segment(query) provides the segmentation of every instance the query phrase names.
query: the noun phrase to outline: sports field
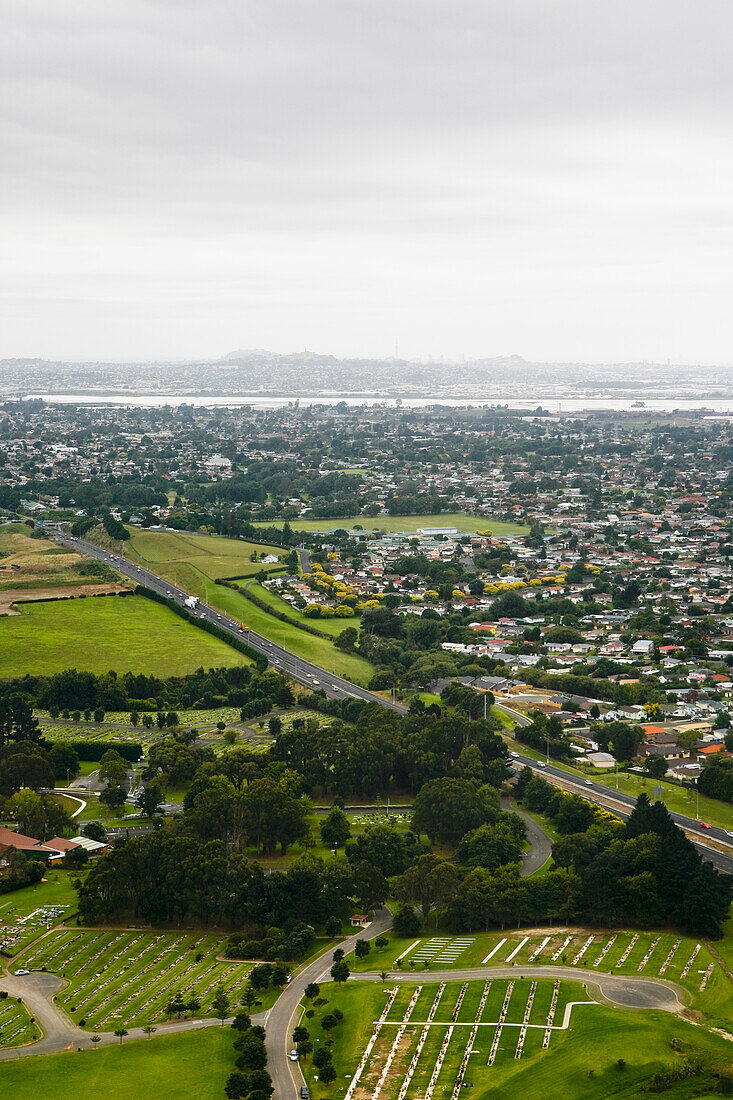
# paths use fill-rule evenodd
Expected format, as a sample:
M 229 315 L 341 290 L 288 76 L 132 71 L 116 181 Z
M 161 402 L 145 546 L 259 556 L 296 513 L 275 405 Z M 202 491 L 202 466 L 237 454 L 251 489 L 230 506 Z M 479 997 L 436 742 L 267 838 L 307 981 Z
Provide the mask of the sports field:
M 170 580 L 190 593 L 208 601 L 216 579 L 254 576 L 261 570 L 268 572 L 283 566 L 279 563 L 262 564 L 262 556 L 276 555 L 284 558 L 287 553 L 282 547 L 262 545 L 219 536 L 184 532 L 153 531 L 131 528 L 131 538 L 123 547 L 125 555 L 132 560 L 140 560 L 145 567 Z M 253 553 L 258 557 L 256 561 L 251 560 Z
M 230 1030 L 213 1027 L 201 1031 L 127 1042 L 98 1049 L 4 1062 L 0 1071 L 2 1078 L 2 1096 L 18 1100 L 77 1100 L 89 1095 L 96 1100 L 139 1100 L 143 1097 L 163 1097 L 167 1100 L 223 1100 L 225 1080 L 234 1067 L 233 1037 Z
M 90 931 L 71 928 L 54 932 L 29 948 L 13 963 L 34 970 L 43 968 L 66 979 L 67 984 L 56 997 L 57 1002 L 79 1026 L 94 1030 L 112 1030 L 123 1025 L 127 1028 L 159 1023 L 170 1017 L 165 1008 L 179 990 L 185 1002 L 195 996 L 201 1004 L 190 1015 L 203 1018 L 212 1016 L 212 1001 L 216 986 L 221 983 L 236 1005 L 252 964 L 247 962 L 223 962 L 216 960 L 225 941 L 215 935 L 124 931 Z
M 523 535 L 529 533 L 529 528 L 483 516 L 472 516 L 461 513 L 447 513 L 443 514 L 398 516 L 381 515 L 374 517 L 360 515 L 338 519 L 296 519 L 289 521 L 293 530 L 312 531 L 331 531 L 335 529 L 353 529 L 354 525 L 360 526 L 364 531 L 411 532 L 427 527 L 456 527 L 459 531 L 467 533 L 485 532 L 490 531 L 493 536 L 500 537 L 506 535 Z M 253 524 L 260 527 L 283 527 L 283 521 L 276 520 L 271 522 Z
M 247 663 L 247 659 L 223 642 L 189 624 L 164 607 L 137 596 L 103 597 L 25 604 L 21 615 L 0 617 L 0 678 L 26 675 L 48 675 L 70 667 L 102 674 L 112 669 L 120 673 L 128 671 L 163 676 L 183 675 L 200 667 L 228 666 Z
M 328 985 L 320 994 L 328 999 L 306 1023 L 316 1050 L 328 1038 L 333 1038 L 333 1064 L 342 1086 L 323 1087 L 310 1063 L 304 1069 L 314 1100 L 336 1095 L 347 1100 L 398 1100 L 418 1096 L 426 1100 L 497 1096 L 511 1100 L 570 1100 L 639 1096 L 653 1074 L 684 1065 L 686 1057 L 701 1064 L 697 1092 L 665 1090 L 664 1096 L 709 1096 L 700 1084 L 715 1084 L 712 1072 L 730 1065 L 730 1045 L 726 1040 L 667 1013 L 629 1011 L 593 1003 L 581 983 L 523 978 L 459 982 L 350 983 L 340 989 Z M 344 1013 L 344 1020 L 326 1033 L 319 1022 L 337 1007 Z

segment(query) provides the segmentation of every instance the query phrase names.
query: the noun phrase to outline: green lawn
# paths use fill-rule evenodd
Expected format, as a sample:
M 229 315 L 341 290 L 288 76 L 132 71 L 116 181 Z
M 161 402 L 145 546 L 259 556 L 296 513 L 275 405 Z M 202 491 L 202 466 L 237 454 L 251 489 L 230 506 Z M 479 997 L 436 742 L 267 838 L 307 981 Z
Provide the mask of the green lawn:
M 308 519 L 296 519 L 289 521 L 293 530 L 312 531 L 330 531 L 336 529 L 353 529 L 354 525 L 360 525 L 363 531 L 412 532 L 425 527 L 456 527 L 460 532 L 470 533 L 490 531 L 494 536 L 529 534 L 529 528 L 485 517 L 468 515 L 461 513 L 446 513 L 435 515 L 388 516 L 369 517 L 361 515 L 339 519 L 312 520 Z M 254 523 L 255 527 L 283 527 L 283 521 L 276 520 L 271 522 Z
M 253 576 L 262 569 L 269 571 L 278 568 L 277 564 L 263 565 L 260 560 L 262 555 L 276 554 L 285 558 L 287 551 L 280 547 L 268 546 L 220 536 L 181 532 L 152 532 L 144 529 L 131 528 L 131 538 L 123 545 L 126 556 L 134 560 L 142 558 L 144 566 L 186 588 L 185 578 L 197 574 L 201 578 L 215 579 Z M 257 553 L 257 562 L 250 561 L 252 553 Z M 189 589 L 194 595 L 203 593 Z
M 163 1097 L 167 1100 L 222 1100 L 226 1078 L 235 1066 L 232 1031 L 215 1027 L 196 1032 L 136 1041 L 95 1050 L 31 1058 L 2 1064 L 0 1094 L 13 1100 L 78 1100 L 82 1097 L 94 1096 L 94 1100 L 141 1100 L 142 1096 Z
M 249 582 L 248 590 L 277 612 L 286 614 L 298 624 L 310 626 L 325 633 L 336 637 L 349 626 L 359 628 L 359 618 L 355 616 L 349 619 L 337 618 L 309 618 L 282 598 L 275 592 L 256 582 Z
M 142 597 L 128 596 L 69 600 L 25 605 L 20 615 L 0 618 L 0 678 L 33 675 L 48 675 L 70 667 L 102 674 L 113 668 L 120 673 L 128 671 L 161 676 L 181 676 L 200 667 L 229 666 L 248 662 L 246 658 L 220 640 L 194 627 L 168 609 Z
M 654 1073 L 682 1065 L 685 1057 L 702 1063 L 703 1073 L 691 1083 L 665 1091 L 665 1097 L 711 1096 L 715 1083 L 713 1072 L 730 1065 L 730 1043 L 720 1037 L 666 1013 L 632 1011 L 585 1003 L 573 1007 L 568 1030 L 560 1030 L 566 1005 L 572 1001 L 588 1002 L 589 997 L 580 983 L 560 982 L 548 1049 L 543 1049 L 544 1029 L 555 989 L 552 980 L 538 981 L 529 1004 L 531 983 L 518 975 L 510 991 L 507 979 L 492 980 L 479 1018 L 487 1024 L 478 1028 L 466 1070 L 467 1097 L 501 1096 L 503 1100 L 603 1100 L 608 1097 L 636 1098 Z M 317 1072 L 309 1063 L 304 1067 L 314 1100 L 343 1096 L 348 1078 L 354 1073 L 394 982 L 323 987 L 321 993 L 329 1001 L 304 1022 L 317 1049 L 327 1038 L 319 1021 L 338 1007 L 345 1019 L 327 1034 L 333 1041 L 333 1060 L 339 1082 L 327 1090 L 315 1078 Z M 480 1012 L 484 981 L 446 984 L 424 1045 L 414 1066 L 408 1095 L 423 1096 L 440 1059 L 441 1047 L 454 1013 L 458 1024 L 453 1030 L 435 1084 L 434 1097 L 450 1097 L 471 1034 L 466 1024 L 474 1021 Z M 422 1027 L 439 991 L 436 982 L 424 982 L 410 1017 L 420 1023 L 408 1027 L 400 1044 L 395 1048 L 396 1022 L 403 1019 L 418 983 L 402 983 L 386 1019 L 395 1022 L 383 1026 L 362 1075 L 356 1096 L 370 1096 L 391 1051 L 392 1061 L 380 1095 L 385 1100 L 395 1100 L 413 1061 Z M 521 1056 L 516 1056 L 520 1028 L 505 1025 L 499 1037 L 492 1065 L 488 1064 L 498 1020 L 508 994 L 506 1024 L 520 1024 L 528 1010 L 528 1023 L 541 1025 L 527 1029 Z M 672 1049 L 672 1039 L 679 1039 L 680 1053 Z
M 367 684 L 373 673 L 372 664 L 355 654 L 346 654 L 337 649 L 329 639 L 315 637 L 290 624 L 279 621 L 234 590 L 222 586 L 208 585 L 208 603 L 214 607 L 299 656 L 327 670 L 348 678 L 356 683 Z

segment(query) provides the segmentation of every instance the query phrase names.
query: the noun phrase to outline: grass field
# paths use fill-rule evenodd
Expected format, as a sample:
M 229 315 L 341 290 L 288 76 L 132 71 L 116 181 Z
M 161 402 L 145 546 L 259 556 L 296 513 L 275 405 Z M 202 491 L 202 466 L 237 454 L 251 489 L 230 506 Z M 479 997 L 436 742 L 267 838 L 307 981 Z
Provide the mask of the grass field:
M 169 579 L 192 594 L 206 600 L 214 585 L 206 583 L 221 578 L 252 577 L 262 570 L 268 572 L 278 568 L 278 564 L 263 565 L 260 559 L 264 555 L 275 554 L 284 557 L 287 552 L 280 547 L 260 545 L 221 536 L 179 532 L 154 532 L 131 527 L 131 539 L 124 544 L 124 551 L 127 557 L 134 560 L 141 559 L 143 564 L 154 572 Z M 253 553 L 257 554 L 258 561 L 250 560 Z
M 202 1031 L 156 1038 L 152 1041 L 139 1040 L 101 1049 L 9 1061 L 2 1065 L 0 1095 L 15 1100 L 78 1100 L 82 1097 L 92 1097 L 96 1100 L 140 1100 L 141 1096 L 163 1097 L 167 1100 L 223 1100 L 225 1080 L 234 1067 L 233 1037 L 229 1029 L 209 1028 Z
M 339 1007 L 345 1019 L 327 1034 L 333 1039 L 333 1059 L 338 1081 L 327 1090 L 315 1078 L 318 1072 L 307 1064 L 305 1070 L 314 1100 L 345 1096 L 348 1079 L 361 1068 L 361 1076 L 350 1092 L 355 1100 L 367 1100 L 378 1093 L 383 1100 L 397 1100 L 407 1080 L 407 1095 L 446 1098 L 461 1094 L 481 1098 L 498 1095 L 504 1100 L 594 1100 L 610 1097 L 638 1097 L 653 1074 L 699 1059 L 703 1069 L 697 1080 L 663 1092 L 666 1097 L 710 1096 L 715 1083 L 713 1072 L 730 1066 L 730 1044 L 724 1039 L 663 1012 L 641 1013 L 593 1004 L 580 983 L 522 979 L 518 974 L 516 979 L 447 984 L 441 992 L 437 982 L 426 982 L 419 991 L 416 980 L 400 985 L 365 1063 L 361 1062 L 396 983 L 353 984 L 340 988 L 328 987 L 322 993 L 329 1001 L 305 1021 L 317 1050 L 327 1036 L 320 1026 L 321 1017 Z M 571 1002 L 577 1002 L 570 1011 L 569 1026 L 565 1029 L 565 1008 Z M 401 1035 L 399 1025 L 409 1013 L 408 1023 Z M 679 1053 L 672 1048 L 672 1039 L 678 1040 Z M 433 1010 L 433 1022 L 425 1026 Z
M 48 927 L 76 911 L 77 903 L 77 894 L 70 881 L 70 872 L 50 868 L 42 882 L 0 896 L 0 948 L 9 953 L 18 953 L 28 943 Z M 63 909 L 63 915 L 52 916 L 50 911 L 53 906 Z
M 330 531 L 336 529 L 353 529 L 354 525 L 358 525 L 365 531 L 412 532 L 425 527 L 456 527 L 460 532 L 471 533 L 490 531 L 494 536 L 529 534 L 529 528 L 481 516 L 472 516 L 461 513 L 447 513 L 435 515 L 389 516 L 383 515 L 372 517 L 361 515 L 339 519 L 314 520 L 304 519 L 297 519 L 289 521 L 293 530 L 312 531 Z M 283 521 L 255 523 L 255 527 L 283 527 Z
M 215 987 L 221 982 L 236 1004 L 252 964 L 248 962 L 219 962 L 216 957 L 225 943 L 220 937 L 202 934 L 125 931 L 88 931 L 73 927 L 52 934 L 28 949 L 16 962 L 33 970 L 43 968 L 66 979 L 68 984 L 56 997 L 57 1002 L 78 1025 L 93 1030 L 112 1030 L 117 1026 L 136 1027 L 167 1020 L 166 1005 L 179 989 L 185 1000 L 195 994 L 202 1003 L 194 1015 L 201 1017 L 211 1016 Z
M 0 592 L 21 589 L 50 588 L 68 585 L 79 585 L 87 583 L 95 578 L 83 577 L 72 567 L 81 560 L 79 555 L 60 546 L 51 540 L 30 538 L 31 530 L 27 525 L 18 523 L 0 526 L 0 566 L 5 568 L 0 569 Z M 18 569 L 10 567 L 17 564 Z
M 248 590 L 277 612 L 286 614 L 298 624 L 310 626 L 326 634 L 336 637 L 349 626 L 359 627 L 359 618 L 355 616 L 349 619 L 335 618 L 309 618 L 288 602 L 280 597 L 277 592 L 253 581 L 248 584 Z
M 290 624 L 279 621 L 234 590 L 222 586 L 208 585 L 208 603 L 214 607 L 299 656 L 327 670 L 351 679 L 355 683 L 366 684 L 373 674 L 372 664 L 357 655 L 344 653 L 337 649 L 329 639 L 315 637 Z M 352 620 L 344 620 L 345 626 Z
M 0 618 L 0 678 L 19 676 L 26 674 L 48 675 L 70 667 L 101 673 L 114 669 L 120 673 L 130 671 L 162 676 L 182 675 L 201 667 L 226 666 L 247 663 L 247 659 L 225 643 L 194 627 L 166 608 L 140 597 L 110 597 L 24 605 L 22 615 Z

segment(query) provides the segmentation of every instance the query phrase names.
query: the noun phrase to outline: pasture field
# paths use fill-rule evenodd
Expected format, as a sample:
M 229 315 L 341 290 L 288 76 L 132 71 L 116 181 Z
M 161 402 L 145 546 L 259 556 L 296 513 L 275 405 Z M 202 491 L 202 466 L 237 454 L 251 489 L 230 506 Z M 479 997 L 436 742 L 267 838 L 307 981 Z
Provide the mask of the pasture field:
M 84 577 L 72 568 L 82 560 L 78 554 L 45 538 L 31 538 L 31 527 L 21 523 L 0 526 L 0 593 L 23 589 L 52 588 L 70 585 L 81 585 L 94 581 L 95 577 Z
M 225 941 L 219 936 L 202 934 L 136 931 L 93 931 L 70 928 L 53 932 L 30 947 L 13 963 L 35 970 L 43 968 L 65 979 L 68 984 L 56 995 L 56 1002 L 78 1025 L 93 1030 L 113 1030 L 121 1025 L 127 1028 L 159 1023 L 168 1019 L 165 1007 L 179 990 L 185 1000 L 196 995 L 201 1005 L 192 1015 L 202 1018 L 212 1016 L 212 1002 L 216 986 L 222 982 L 234 1005 L 239 998 L 252 964 L 248 962 L 217 960 Z
M 81 1052 L 72 1052 L 5 1062 L 2 1067 L 2 1095 L 17 1100 L 76 1100 L 89 1095 L 96 1100 L 140 1100 L 141 1096 L 164 1097 L 168 1100 L 222 1100 L 226 1078 L 235 1066 L 231 1030 L 213 1027 L 194 1032 L 155 1037 L 153 1041 L 137 1040 Z
M 273 554 L 283 558 L 289 553 L 281 547 L 263 545 L 220 536 L 185 532 L 156 532 L 130 527 L 131 537 L 123 546 L 124 554 L 132 560 L 142 560 L 143 565 L 202 599 L 206 599 L 213 586 L 206 583 L 222 578 L 252 577 L 263 569 L 267 572 L 283 567 L 278 563 L 262 565 L 261 556 Z M 250 560 L 253 554 L 257 554 L 257 561 Z
M 296 519 L 288 521 L 294 530 L 309 531 L 332 531 L 338 529 L 352 530 L 358 524 L 364 531 L 413 532 L 425 527 L 455 527 L 462 533 L 472 533 L 490 531 L 493 536 L 500 537 L 507 535 L 524 535 L 529 533 L 529 528 L 519 525 L 481 516 L 472 516 L 461 513 L 447 513 L 443 514 L 398 516 L 381 515 L 374 517 L 360 515 L 339 519 Z M 282 528 L 284 522 L 276 520 L 271 522 L 254 523 L 255 527 L 274 527 Z
M 329 639 L 313 636 L 293 625 L 278 620 L 234 590 L 226 587 L 209 584 L 207 603 L 299 656 L 323 668 L 363 685 L 367 684 L 373 673 L 373 666 L 363 658 L 355 654 L 344 653 L 337 649 Z M 345 627 L 356 620 L 343 620 Z
M 0 949 L 9 954 L 16 954 L 46 929 L 76 912 L 77 904 L 77 894 L 71 883 L 71 874 L 63 870 L 49 869 L 45 877 L 40 882 L 0 896 Z M 79 877 L 78 871 L 73 877 Z
M 112 669 L 122 673 L 128 671 L 157 675 L 161 677 L 183 675 L 200 667 L 217 667 L 248 663 L 247 659 L 225 643 L 190 624 L 165 607 L 136 596 L 91 598 L 25 605 L 20 616 L 0 617 L 0 678 L 17 677 L 27 674 L 49 675 L 70 667 L 102 674 Z
M 491 967 L 513 965 L 521 970 L 522 966 L 560 965 L 576 967 L 579 975 L 606 972 L 644 978 L 660 978 L 677 983 L 688 992 L 690 1004 L 712 1018 L 729 1019 L 733 1011 L 733 985 L 704 942 L 670 932 L 598 930 L 548 928 L 460 935 L 441 933 L 405 939 L 389 937 L 390 945 L 381 952 L 373 946 L 370 954 L 356 963 L 351 955 L 349 962 L 352 969 L 362 971 L 397 969 L 418 975 L 422 972 L 485 966 L 489 977 Z
M 313 1100 L 336 1096 L 348 1100 L 457 1099 L 464 1094 L 481 1098 L 498 1095 L 504 1100 L 573 1100 L 638 1096 L 652 1074 L 683 1065 L 685 1055 L 703 1064 L 702 1081 L 714 1085 L 713 1072 L 731 1065 L 730 1045 L 725 1039 L 663 1012 L 637 1012 L 595 1004 L 580 983 L 529 978 L 490 979 L 483 981 L 439 983 L 433 979 L 419 986 L 417 978 L 404 982 L 352 983 L 340 988 L 329 986 L 320 994 L 329 1000 L 306 1022 L 316 1050 L 328 1037 L 333 1039 L 333 1060 L 338 1082 L 326 1090 L 309 1062 L 304 1067 Z M 345 1019 L 326 1034 L 319 1022 L 338 1007 Z M 672 1088 L 663 1094 L 680 1097 L 694 1094 Z
M 19 1046 L 35 1041 L 40 1035 L 40 1028 L 33 1022 L 24 1005 L 13 998 L 9 997 L 0 1001 L 0 1049 Z

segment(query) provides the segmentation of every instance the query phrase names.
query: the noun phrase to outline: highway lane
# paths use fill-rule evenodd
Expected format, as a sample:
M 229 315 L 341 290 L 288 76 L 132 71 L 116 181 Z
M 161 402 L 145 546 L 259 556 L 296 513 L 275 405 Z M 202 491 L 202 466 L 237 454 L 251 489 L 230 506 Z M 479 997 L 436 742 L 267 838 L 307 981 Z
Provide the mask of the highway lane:
M 245 631 L 239 623 L 206 604 L 200 601 L 191 613 L 214 624 L 264 655 L 273 667 L 312 689 L 321 688 L 329 695 L 336 698 L 359 698 L 402 714 L 407 713 L 407 708 L 383 699 L 363 688 L 295 655 L 253 631 Z M 189 593 L 128 559 L 58 529 L 52 532 L 58 541 L 79 552 L 106 563 L 127 578 L 183 605 Z M 613 804 L 612 808 L 622 816 L 627 816 L 636 801 L 633 797 L 594 782 L 580 779 L 553 763 L 545 765 L 528 756 L 515 754 L 515 763 L 529 766 L 538 773 L 594 802 L 604 805 Z M 674 812 L 672 817 L 689 835 L 704 857 L 720 869 L 733 874 L 733 839 L 721 828 L 704 829 L 697 820 Z M 520 725 L 530 725 L 526 716 L 503 704 L 496 704 L 498 709 L 509 715 Z
M 244 630 L 241 624 L 200 600 L 194 609 L 185 608 L 193 615 L 212 623 L 265 656 L 274 669 L 287 673 L 299 682 L 313 689 L 321 688 L 329 695 L 336 698 L 355 698 L 374 703 L 399 713 L 407 713 L 407 708 L 387 701 L 369 691 L 294 654 L 252 630 Z M 104 562 L 135 583 L 145 586 L 160 595 L 174 600 L 183 607 L 190 594 L 184 590 L 123 556 L 113 553 L 83 539 L 75 538 L 64 531 L 58 529 L 52 532 L 57 541 L 80 553 Z
M 636 802 L 635 797 L 619 790 L 574 775 L 553 762 L 547 763 L 516 752 L 510 757 L 515 765 L 529 766 L 534 772 L 572 792 L 580 795 L 590 801 L 605 806 L 624 819 L 628 817 Z M 686 833 L 704 858 L 726 873 L 733 874 L 733 837 L 720 827 L 704 828 L 696 819 L 670 811 L 671 817 Z M 502 704 L 497 704 L 498 708 L 515 719 L 519 725 L 530 725 L 530 720 L 526 716 Z M 721 847 L 711 847 L 712 842 Z

